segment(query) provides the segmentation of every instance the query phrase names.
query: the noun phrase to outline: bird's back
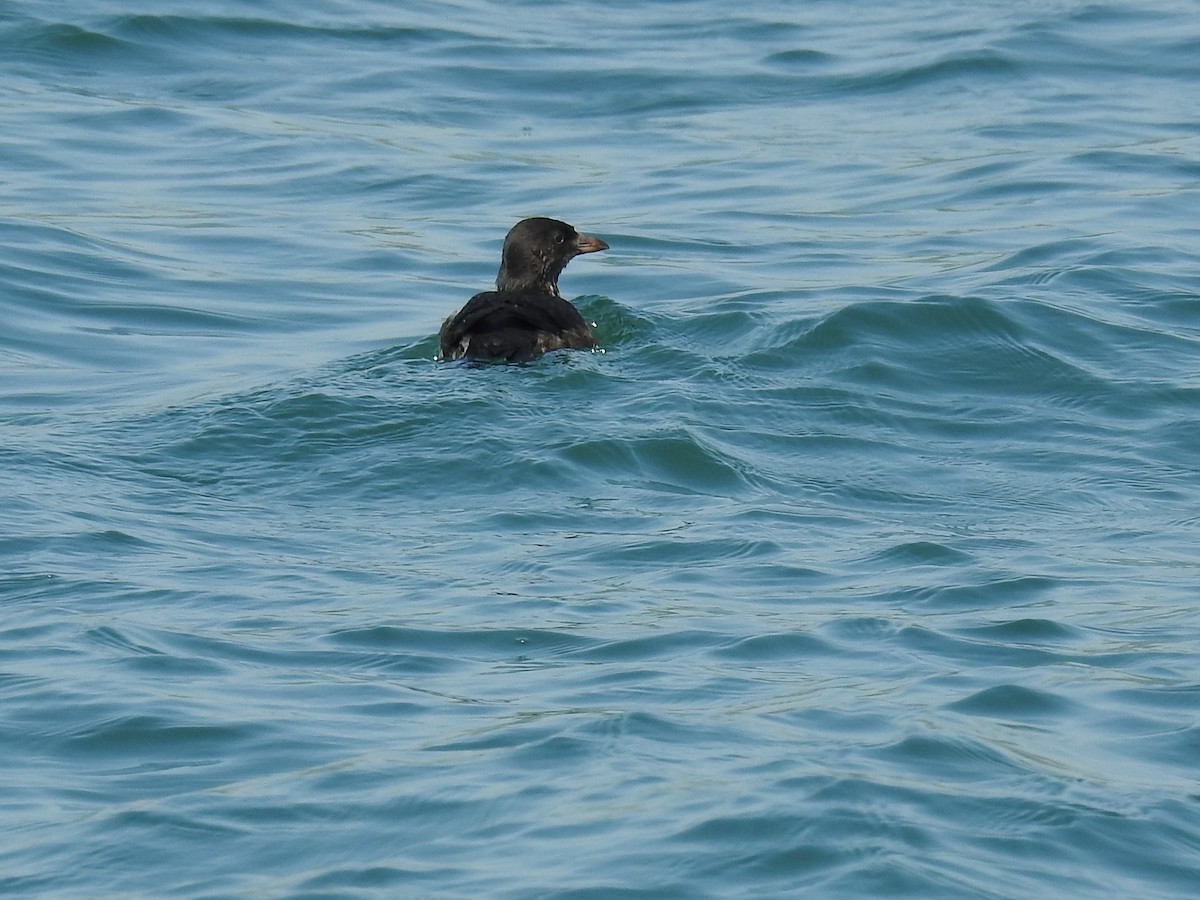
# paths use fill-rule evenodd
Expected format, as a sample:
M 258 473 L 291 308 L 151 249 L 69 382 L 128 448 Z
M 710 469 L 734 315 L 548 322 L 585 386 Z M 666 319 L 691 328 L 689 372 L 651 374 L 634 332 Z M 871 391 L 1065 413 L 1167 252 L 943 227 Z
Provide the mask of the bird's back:
M 594 347 L 594 338 L 586 322 L 573 305 L 560 297 L 540 292 L 492 291 L 477 294 L 457 313 L 445 321 L 438 334 L 442 358 L 449 359 L 461 358 L 514 360 L 530 358 L 553 349 Z

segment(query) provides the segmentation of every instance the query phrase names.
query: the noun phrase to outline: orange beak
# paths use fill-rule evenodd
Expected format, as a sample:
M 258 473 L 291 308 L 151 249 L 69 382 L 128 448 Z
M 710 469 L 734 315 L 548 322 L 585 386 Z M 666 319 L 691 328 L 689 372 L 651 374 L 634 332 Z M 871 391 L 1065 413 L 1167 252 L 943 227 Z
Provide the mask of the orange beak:
M 576 247 L 577 253 L 582 254 L 601 251 L 608 249 L 608 245 L 603 241 L 598 238 L 587 234 L 579 233 L 576 242 Z

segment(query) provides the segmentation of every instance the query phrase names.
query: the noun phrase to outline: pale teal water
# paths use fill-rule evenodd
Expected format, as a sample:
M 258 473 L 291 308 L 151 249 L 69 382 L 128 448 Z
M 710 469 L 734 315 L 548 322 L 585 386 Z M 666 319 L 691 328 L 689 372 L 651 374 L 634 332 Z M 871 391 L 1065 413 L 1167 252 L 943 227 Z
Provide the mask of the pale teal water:
M 45 3 L 0 8 L 0 611 L 0 894 L 51 897 L 1196 897 L 1200 892 L 1200 8 L 1196 3 L 542 3 Z M 481 369 L 433 363 L 438 322 L 493 278 L 503 232 L 526 214 L 556 215 L 606 239 L 612 250 L 573 262 L 561 284 L 594 323 L 605 351 Z

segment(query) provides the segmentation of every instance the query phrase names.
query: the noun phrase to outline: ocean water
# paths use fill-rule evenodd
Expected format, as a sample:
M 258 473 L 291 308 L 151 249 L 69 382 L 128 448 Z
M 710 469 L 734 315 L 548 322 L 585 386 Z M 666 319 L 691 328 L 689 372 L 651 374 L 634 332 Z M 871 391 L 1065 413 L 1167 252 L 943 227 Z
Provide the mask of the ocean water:
M 850 898 L 1200 897 L 1200 7 L 1190 2 L 714 2 L 173 2 L 16 0 L 0 13 L 0 894 L 17 897 Z M 438 323 L 494 278 L 503 233 L 525 215 L 559 216 L 612 245 L 568 266 L 560 285 L 595 325 L 601 351 L 555 353 L 530 364 L 472 366 L 434 361 Z

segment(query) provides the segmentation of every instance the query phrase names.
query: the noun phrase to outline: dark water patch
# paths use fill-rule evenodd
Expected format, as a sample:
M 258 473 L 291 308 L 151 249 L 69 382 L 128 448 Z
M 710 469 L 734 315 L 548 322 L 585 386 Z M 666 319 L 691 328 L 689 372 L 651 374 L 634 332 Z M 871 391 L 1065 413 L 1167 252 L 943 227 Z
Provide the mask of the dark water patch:
M 903 769 L 925 769 L 935 771 L 937 779 L 949 781 L 997 778 L 1012 774 L 1018 767 L 997 749 L 975 742 L 938 735 L 909 736 L 896 743 L 874 752 L 882 759 Z
M 892 638 L 898 633 L 901 627 L 898 623 L 884 617 L 858 616 L 839 618 L 828 623 L 824 630 L 842 640 L 850 642 L 873 641 Z
M 598 348 L 605 350 L 636 352 L 654 341 L 657 324 L 654 319 L 635 308 L 600 295 L 582 295 L 572 301 L 592 325 Z
M 695 888 L 681 883 L 679 879 L 670 879 L 662 875 L 647 876 L 648 886 L 637 888 L 632 888 L 617 880 L 610 880 L 599 876 L 594 880 L 596 884 L 580 887 L 564 887 L 554 892 L 553 896 L 567 900 L 603 900 L 609 896 L 620 900 L 648 900 L 677 898 L 685 900 L 693 895 Z
M 996 44 L 997 48 L 1037 63 L 1038 71 L 1066 76 L 1087 73 L 1089 77 L 1111 78 L 1123 74 L 1147 75 L 1146 67 L 1137 68 L 1137 60 L 1143 57 L 1132 48 L 1158 47 L 1162 52 L 1151 54 L 1156 63 L 1151 73 L 1163 78 L 1178 71 L 1179 59 L 1167 50 L 1178 41 L 1178 29 L 1169 26 L 1174 14 L 1168 10 L 1152 9 L 1124 10 L 1111 4 L 1096 4 L 1082 7 L 1064 19 L 1036 20 L 1022 24 Z M 1131 42 L 1131 34 L 1139 37 Z
M 193 656 L 223 667 L 227 673 L 241 671 L 310 672 L 336 670 L 349 661 L 345 652 L 316 649 L 306 641 L 295 644 L 286 639 L 293 631 L 285 621 L 274 628 L 231 630 L 227 631 L 196 628 L 180 632 L 162 632 L 156 636 L 172 655 L 184 658 Z M 211 594 L 206 599 L 212 601 Z
M 1194 708 L 1195 702 L 1200 695 L 1200 684 L 1186 684 L 1172 685 L 1168 684 L 1139 689 L 1131 688 L 1117 688 L 1110 691 L 1110 697 L 1113 701 L 1136 708 L 1147 707 L 1155 708 L 1165 711 L 1183 711 Z
M 75 753 L 86 755 L 90 759 L 119 759 L 127 756 L 144 761 L 156 756 L 171 760 L 171 765 L 185 764 L 185 759 L 180 757 L 180 751 L 186 747 L 186 757 L 193 764 L 202 764 L 205 759 L 221 758 L 228 750 L 230 743 L 240 743 L 250 739 L 255 730 L 236 726 L 188 725 L 151 715 L 121 717 L 101 723 L 89 723 L 86 728 L 70 737 L 70 745 Z
M 624 540 L 618 547 L 601 548 L 594 554 L 598 563 L 607 556 L 612 561 L 636 568 L 650 568 L 693 567 L 720 569 L 725 568 L 735 561 L 778 556 L 780 547 L 773 543 L 732 539 L 702 538 L 683 533 L 659 537 L 641 537 Z M 688 581 L 687 572 L 677 571 L 674 576 L 684 583 Z M 699 574 L 696 579 L 702 582 L 707 575 Z
M 1086 168 L 1095 168 L 1121 173 L 1123 178 L 1135 173 L 1150 175 L 1156 181 L 1172 180 L 1167 183 L 1173 183 L 1180 187 L 1193 182 L 1200 173 L 1200 162 L 1181 156 L 1152 152 L 1136 152 L 1129 150 L 1089 150 L 1072 156 L 1070 162 Z
M 1085 635 L 1078 629 L 1054 620 L 1038 618 L 1021 618 L 1005 622 L 978 626 L 962 632 L 972 637 L 995 640 L 1005 642 L 1039 644 L 1080 641 Z
M 621 740 L 650 744 L 666 744 L 686 740 L 702 746 L 719 739 L 713 729 L 685 724 L 644 713 L 598 716 L 567 710 L 523 716 L 454 742 L 426 747 L 425 752 L 440 754 L 493 753 L 503 757 L 503 767 L 514 771 L 545 766 L 550 774 L 560 766 L 594 757 Z
M 32 535 L 0 541 L 0 549 L 10 553 L 21 551 L 27 552 L 36 550 L 41 554 L 78 558 L 82 559 L 110 555 L 129 555 L 153 550 L 157 544 L 134 535 L 112 529 L 100 531 L 84 530 L 62 535 Z
M 527 631 L 507 632 L 491 630 L 468 634 L 430 631 L 392 626 L 377 626 L 372 628 L 337 632 L 330 636 L 330 641 L 336 645 L 364 649 L 391 654 L 400 653 L 427 656 L 432 659 L 447 657 L 474 659 L 510 659 L 513 655 L 546 657 L 587 651 L 595 643 L 576 636 L 551 632 L 541 633 Z
M 561 459 L 577 468 L 604 473 L 608 477 L 639 477 L 662 489 L 683 491 L 709 496 L 715 494 L 739 494 L 745 485 L 744 477 L 736 461 L 709 447 L 690 433 L 676 433 L 634 440 L 590 439 L 562 447 Z
M 429 752 L 444 753 L 475 753 L 504 750 L 506 765 L 520 768 L 528 765 L 543 766 L 567 762 L 587 756 L 590 752 L 589 741 L 563 737 L 558 715 L 531 721 L 509 723 L 492 728 L 486 733 L 456 741 L 436 744 L 426 748 Z
M 26 20 L 0 28 L 0 45 L 12 61 L 62 70 L 76 76 L 92 76 L 116 69 L 126 71 L 160 63 L 163 58 L 154 50 L 103 32 L 68 22 L 37 22 Z
M 885 301 L 863 301 L 846 305 L 817 321 L 794 339 L 800 343 L 794 352 L 814 361 L 836 358 L 840 354 L 862 355 L 866 351 L 891 343 L 902 346 L 904 342 L 960 345 L 966 337 L 1006 338 L 1011 341 L 1019 341 L 1020 335 L 1015 324 L 998 305 L 970 298 L 929 297 L 920 303 L 901 303 Z
M 1005 665 L 1027 667 L 1060 664 L 1071 660 L 1068 654 L 1048 651 L 1044 649 L 1025 646 L 1015 646 L 958 638 L 931 628 L 913 625 L 903 628 L 898 636 L 897 644 L 912 652 L 933 656 L 959 664 L 982 665 Z
M 1005 608 L 1011 605 L 1019 608 L 1034 602 L 1044 602 L 1046 594 L 1062 588 L 1062 583 L 1059 579 L 1043 576 L 1017 576 L 997 579 L 983 583 L 970 585 L 943 585 L 933 588 L 920 588 L 896 591 L 896 597 L 914 606 L 938 609 L 960 609 Z
M 712 312 L 703 312 L 689 316 L 687 322 L 687 336 L 698 347 L 710 347 L 714 345 L 723 345 L 734 347 L 744 344 L 748 338 L 756 338 L 760 332 L 761 327 L 758 316 L 748 310 L 723 308 L 731 304 L 720 302 Z
M 297 898 L 326 898 L 339 896 L 346 892 L 402 890 L 406 886 L 411 886 L 419 874 L 424 874 L 426 883 L 433 881 L 427 873 L 419 873 L 415 870 L 394 866 L 377 865 L 361 867 L 337 867 L 300 882 L 293 896 Z
M 941 393 L 961 403 L 965 398 L 1010 398 L 1018 397 L 1044 405 L 1125 415 L 1137 409 L 1131 394 L 1139 388 L 1135 376 L 1149 364 L 1146 356 L 1138 359 L 1128 339 L 1137 331 L 1066 309 L 1035 303 L 1000 303 L 972 298 L 929 297 L 917 304 L 865 303 L 845 308 L 820 321 L 789 351 L 872 391 L 886 390 L 897 399 Z M 1138 366 L 1131 372 L 1113 372 L 1106 348 L 1116 345 L 1132 348 L 1129 362 Z
M 696 654 L 706 650 L 720 648 L 725 637 L 719 633 L 677 630 L 656 635 L 607 641 L 580 651 L 581 657 L 591 661 L 616 662 L 641 662 L 658 659 L 670 659 L 681 653 Z
M 1086 189 L 1086 183 L 1082 180 L 1073 180 L 1065 178 L 1038 178 L 1031 177 L 1017 180 L 986 180 L 946 195 L 942 200 L 948 207 L 960 207 L 979 206 L 990 208 L 1002 203 L 1036 203 L 1049 202 L 1057 198 L 1064 202 L 1072 195 Z
M 797 659 L 801 660 L 835 654 L 838 650 L 834 645 L 813 635 L 793 633 L 761 635 L 745 638 L 719 650 L 718 656 L 755 663 Z
M 971 555 L 935 542 L 921 541 L 898 545 L 876 554 L 870 561 L 884 565 L 899 564 L 941 566 L 954 566 L 968 564 L 974 560 Z
M 1147 812 L 1128 814 L 1123 811 L 1102 808 L 1081 808 L 1074 823 L 1058 835 L 1067 847 L 1084 858 L 1094 860 L 1098 865 L 1106 859 L 1113 870 L 1108 876 L 1130 889 L 1149 888 L 1166 896 L 1183 897 L 1200 874 L 1200 869 L 1195 860 L 1194 846 L 1184 830 L 1171 827 L 1162 848 L 1162 857 L 1153 863 L 1142 859 L 1135 849 L 1138 841 L 1154 838 L 1161 841 L 1162 833 L 1147 823 Z M 1174 801 L 1164 805 L 1169 809 L 1175 806 Z M 1094 877 L 1092 883 L 1102 880 Z
M 1018 685 L 1009 684 L 991 687 L 949 705 L 948 709 L 969 714 L 999 719 L 1029 722 L 1056 721 L 1073 711 L 1073 705 L 1063 698 L 1050 692 L 1028 688 Z
M 1009 183 L 1021 172 L 1029 166 L 1029 162 L 1017 156 L 1010 158 L 1001 158 L 973 164 L 960 164 L 940 177 L 949 184 L 965 183 L 973 187 Z
M 1009 54 L 985 50 L 954 54 L 931 62 L 902 67 L 896 66 L 867 73 L 848 76 L 843 75 L 830 82 L 829 89 L 855 95 L 902 92 L 934 86 L 942 89 L 957 88 L 974 83 L 993 84 L 998 80 L 1009 81 L 1023 74 L 1017 58 Z
M 765 64 L 789 70 L 794 69 L 800 69 L 806 71 L 823 68 L 834 64 L 839 60 L 831 54 L 815 49 L 805 48 L 781 51 L 771 54 L 764 59 Z
M 795 719 L 806 732 L 814 732 L 826 735 L 833 739 L 847 738 L 858 740 L 870 738 L 888 730 L 891 726 L 891 714 L 883 711 L 849 711 L 838 709 L 822 709 L 809 706 L 788 714 L 788 719 Z
M 214 16 L 147 15 L 123 16 L 112 21 L 112 30 L 125 39 L 156 45 L 171 44 L 193 51 L 198 47 L 227 45 L 241 49 L 251 46 L 262 48 L 264 41 L 277 40 L 317 47 L 326 41 L 351 44 L 382 44 L 391 49 L 430 49 L 429 44 L 461 35 L 458 31 L 389 26 L 376 23 L 353 26 L 339 26 L 299 23 L 270 18 Z

